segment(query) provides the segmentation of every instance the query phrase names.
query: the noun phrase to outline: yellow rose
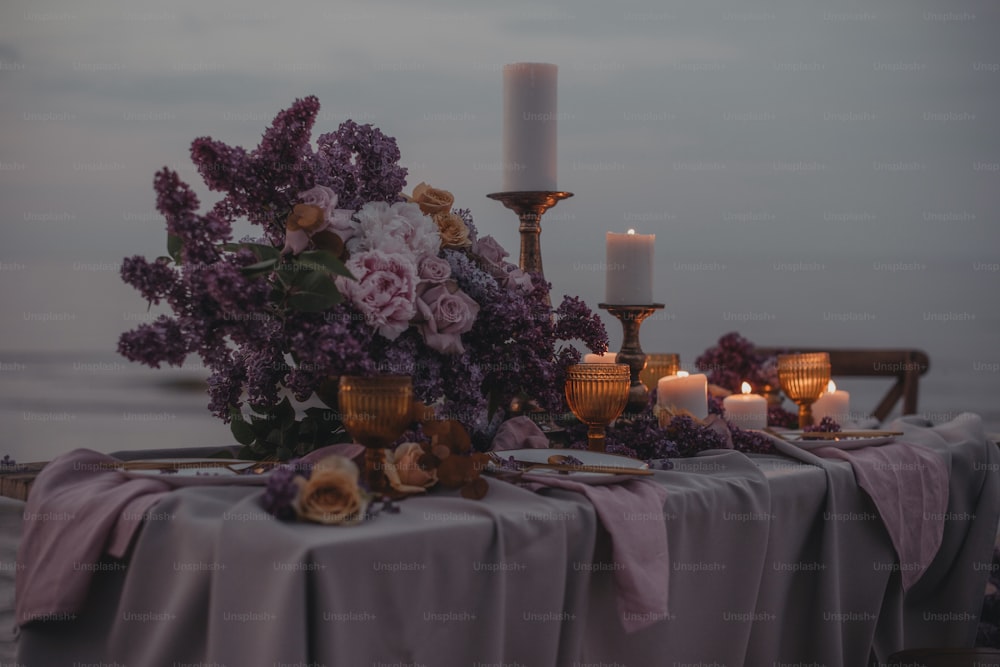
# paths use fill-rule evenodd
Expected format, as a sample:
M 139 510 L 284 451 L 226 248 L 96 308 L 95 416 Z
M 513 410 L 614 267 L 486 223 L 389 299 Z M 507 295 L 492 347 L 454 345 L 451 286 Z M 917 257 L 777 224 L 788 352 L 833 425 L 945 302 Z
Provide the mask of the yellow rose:
M 462 218 L 449 211 L 433 215 L 433 219 L 438 226 L 441 239 L 442 247 L 451 248 L 462 248 L 471 246 L 471 242 L 469 238 L 469 230 Z
M 436 470 L 423 470 L 418 464 L 419 459 L 425 453 L 420 443 L 408 442 L 400 445 L 392 452 L 391 464 L 387 466 L 386 474 L 393 488 L 404 493 L 420 493 L 438 482 Z
M 414 189 L 413 194 L 410 198 L 411 202 L 417 203 L 424 214 L 433 216 L 438 213 L 450 211 L 451 207 L 454 202 L 454 197 L 450 192 L 432 187 L 421 181 Z
M 290 231 L 295 231 L 299 230 L 312 231 L 318 228 L 325 222 L 323 209 L 317 206 L 305 204 L 296 204 L 286 220 L 286 229 Z
M 340 456 L 330 456 L 316 463 L 308 480 L 299 479 L 300 491 L 294 505 L 297 514 L 304 519 L 329 525 L 349 525 L 359 523 L 364 517 L 368 504 L 368 499 L 358 486 L 359 471 L 356 465 L 348 459 Z

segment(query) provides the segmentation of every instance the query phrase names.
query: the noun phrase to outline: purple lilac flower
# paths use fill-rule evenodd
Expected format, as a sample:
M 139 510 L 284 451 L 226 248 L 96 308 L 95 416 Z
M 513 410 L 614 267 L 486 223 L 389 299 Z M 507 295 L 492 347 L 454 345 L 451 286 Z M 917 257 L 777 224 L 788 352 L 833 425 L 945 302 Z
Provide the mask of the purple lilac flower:
M 151 263 L 142 256 L 134 256 L 123 260 L 120 271 L 123 281 L 136 289 L 149 303 L 158 304 L 175 290 L 179 281 L 179 276 L 176 270 L 170 266 L 167 260 L 161 258 Z
M 299 494 L 299 488 L 295 478 L 300 475 L 295 465 L 284 464 L 275 467 L 268 476 L 266 488 L 261 498 L 261 502 L 263 509 L 277 518 L 284 520 L 294 519 L 296 515 L 293 504 Z
M 173 366 L 182 366 L 188 352 L 188 345 L 184 335 L 177 321 L 162 314 L 152 323 L 143 324 L 131 331 L 123 333 L 119 338 L 118 352 L 130 360 L 139 362 L 158 369 L 163 362 Z
M 818 424 L 807 426 L 802 430 L 805 432 L 840 432 L 842 429 L 841 425 L 832 418 L 826 415 Z
M 695 365 L 698 370 L 707 372 L 709 382 L 734 392 L 739 392 L 743 381 L 760 384 L 760 371 L 763 360 L 755 353 L 753 344 L 735 332 L 731 332 L 721 337 L 716 345 L 708 349 L 696 359 Z

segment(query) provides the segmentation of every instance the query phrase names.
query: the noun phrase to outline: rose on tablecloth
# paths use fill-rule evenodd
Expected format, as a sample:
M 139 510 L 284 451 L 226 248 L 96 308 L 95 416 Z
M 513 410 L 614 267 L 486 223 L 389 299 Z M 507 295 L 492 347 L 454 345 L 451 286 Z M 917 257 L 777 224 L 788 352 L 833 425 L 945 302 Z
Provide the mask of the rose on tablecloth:
M 311 521 L 328 525 L 351 525 L 361 522 L 364 518 L 369 502 L 367 495 L 358 486 L 359 470 L 352 460 L 339 456 L 330 456 L 314 464 L 309 479 L 298 477 L 295 482 L 301 487 L 293 506 L 299 517 Z

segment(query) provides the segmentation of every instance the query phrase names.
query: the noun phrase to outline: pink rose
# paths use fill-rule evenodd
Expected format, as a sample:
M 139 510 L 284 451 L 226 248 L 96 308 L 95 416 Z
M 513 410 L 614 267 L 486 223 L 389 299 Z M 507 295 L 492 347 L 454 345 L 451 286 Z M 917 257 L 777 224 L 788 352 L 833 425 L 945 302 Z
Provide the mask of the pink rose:
M 339 276 L 336 281 L 338 289 L 365 315 L 366 321 L 378 328 L 379 333 L 392 341 L 408 328 L 410 321 L 416 313 L 415 304 L 417 281 L 417 268 L 409 258 L 401 255 L 387 254 L 376 249 L 351 256 L 346 265 L 357 279 L 353 280 Z
M 355 235 L 358 224 L 352 220 L 353 211 L 336 208 L 338 197 L 333 190 L 324 186 L 319 185 L 297 194 L 300 203 L 295 205 L 286 222 L 285 243 L 281 254 L 291 253 L 296 256 L 308 247 L 312 236 L 320 232 L 329 230 L 337 234 L 345 243 Z
M 503 260 L 510 254 L 491 236 L 485 236 L 476 241 L 473 251 L 481 257 L 494 268 L 502 268 Z
M 422 259 L 419 263 L 419 276 L 421 280 L 436 283 L 442 282 L 451 277 L 451 267 L 447 260 L 434 256 L 429 256 Z
M 428 346 L 442 353 L 460 354 L 464 352 L 461 335 L 471 330 L 479 311 L 479 305 L 470 297 L 459 289 L 454 280 L 439 284 L 423 283 L 419 286 L 416 305 L 419 317 L 417 324 Z
M 531 293 L 534 287 L 531 275 L 513 265 L 507 265 L 506 270 L 506 277 L 504 286 L 511 291 L 520 291 L 526 294 Z

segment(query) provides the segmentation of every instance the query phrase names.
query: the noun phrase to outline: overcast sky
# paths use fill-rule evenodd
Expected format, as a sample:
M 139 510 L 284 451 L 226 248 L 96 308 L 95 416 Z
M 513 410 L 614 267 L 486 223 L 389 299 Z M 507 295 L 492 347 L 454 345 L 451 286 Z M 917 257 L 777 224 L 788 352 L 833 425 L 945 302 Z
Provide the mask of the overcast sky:
M 629 228 L 656 233 L 656 298 L 668 307 L 642 330 L 646 351 L 679 351 L 686 365 L 721 334 L 738 329 L 760 343 L 924 347 L 943 370 L 997 391 L 999 361 L 996 297 L 1000 281 L 1000 109 L 1000 4 L 985 1 L 751 2 L 358 2 L 47 2 L 4 0 L 0 17 L 0 349 L 112 350 L 119 331 L 132 327 L 146 307 L 115 275 L 123 255 L 162 255 L 165 230 L 153 207 L 152 174 L 169 164 L 206 194 L 187 157 L 191 139 L 204 135 L 253 147 L 272 116 L 298 97 L 315 93 L 323 104 L 315 134 L 332 130 L 345 118 L 376 124 L 399 141 L 412 186 L 422 180 L 455 192 L 457 205 L 473 209 L 479 228 L 517 253 L 516 218 L 485 195 L 501 189 L 502 64 L 520 61 L 547 61 L 559 65 L 559 186 L 576 194 L 545 215 L 541 247 L 554 292 L 578 294 L 595 307 L 604 297 L 604 233 Z

